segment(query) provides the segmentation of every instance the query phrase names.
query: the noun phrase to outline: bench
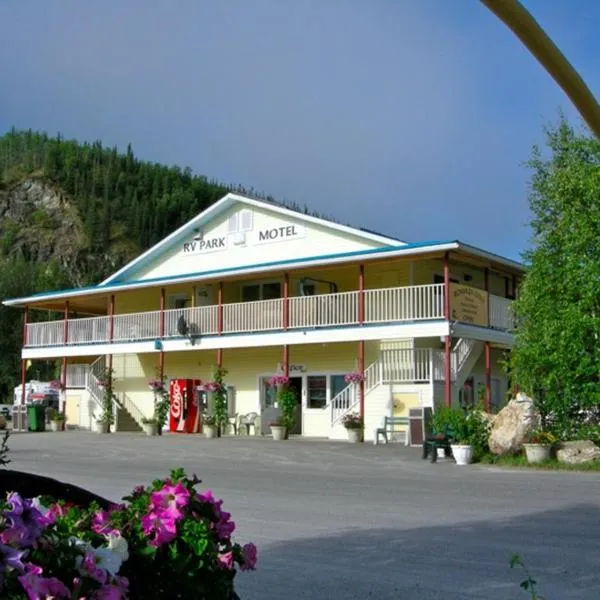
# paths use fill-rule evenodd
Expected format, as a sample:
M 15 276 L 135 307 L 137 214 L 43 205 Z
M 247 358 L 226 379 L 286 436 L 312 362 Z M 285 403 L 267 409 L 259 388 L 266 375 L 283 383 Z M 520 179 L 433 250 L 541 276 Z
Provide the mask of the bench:
M 379 438 L 381 435 L 384 439 L 386 444 L 389 442 L 388 434 L 400 434 L 401 440 L 405 445 L 409 445 L 410 441 L 409 428 L 409 421 L 408 417 L 387 417 L 386 415 L 384 422 L 384 426 L 376 429 L 374 436 L 374 445 L 378 445 Z M 401 430 L 396 429 L 397 426 L 402 426 Z
M 454 441 L 455 436 L 451 428 L 446 426 L 443 431 L 435 431 L 431 434 L 427 436 L 423 443 L 423 455 L 422 457 L 425 461 L 430 455 L 430 461 L 434 464 L 437 460 L 437 452 L 438 448 L 444 449 L 445 456 L 448 457 L 451 455 L 451 445 Z

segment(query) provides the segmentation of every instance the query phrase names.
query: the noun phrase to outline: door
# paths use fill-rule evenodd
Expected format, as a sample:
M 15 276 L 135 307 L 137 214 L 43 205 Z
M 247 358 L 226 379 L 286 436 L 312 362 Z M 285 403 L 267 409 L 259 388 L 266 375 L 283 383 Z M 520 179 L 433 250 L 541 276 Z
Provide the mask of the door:
M 263 435 L 270 434 L 270 429 L 269 424 L 279 419 L 281 414 L 277 401 L 277 390 L 268 384 L 269 377 L 260 377 L 260 384 L 261 412 L 261 432 Z

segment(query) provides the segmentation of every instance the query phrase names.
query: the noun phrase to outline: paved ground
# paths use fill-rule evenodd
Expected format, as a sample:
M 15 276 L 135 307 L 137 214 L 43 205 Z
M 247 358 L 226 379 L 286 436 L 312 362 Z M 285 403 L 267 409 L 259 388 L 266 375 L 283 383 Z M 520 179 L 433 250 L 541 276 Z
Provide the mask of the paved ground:
M 294 440 L 282 443 L 250 438 L 208 440 L 193 436 L 165 436 L 161 438 L 69 432 L 58 434 L 15 434 L 11 439 L 11 467 L 65 479 L 116 500 L 136 485 L 167 474 L 171 467 L 183 466 L 203 479 L 225 502 L 238 524 L 237 541 L 255 541 L 259 547 L 259 571 L 238 576 L 240 596 L 245 599 L 310 599 L 447 600 L 528 598 L 518 587 L 522 574 L 508 569 L 509 556 L 516 552 L 523 556 L 547 599 L 600 599 L 600 560 L 597 548 L 600 531 L 600 478 L 595 474 L 508 471 L 487 467 L 459 467 L 449 463 L 432 465 L 419 459 L 418 451 L 396 446 L 353 446 L 341 443 Z

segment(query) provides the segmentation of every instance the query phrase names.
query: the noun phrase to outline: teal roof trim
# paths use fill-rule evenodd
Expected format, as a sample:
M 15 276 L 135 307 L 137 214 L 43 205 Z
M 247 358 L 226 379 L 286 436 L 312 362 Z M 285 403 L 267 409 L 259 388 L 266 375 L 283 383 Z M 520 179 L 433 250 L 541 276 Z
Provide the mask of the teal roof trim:
M 400 246 L 394 246 L 354 251 L 283 260 L 238 267 L 234 267 L 189 273 L 171 276 L 166 276 L 148 279 L 129 281 L 116 281 L 108 284 L 37 293 L 26 298 L 35 300 L 35 298 L 59 296 L 75 292 L 90 291 L 106 291 L 117 290 L 122 287 L 139 285 L 140 286 L 168 281 L 176 282 L 183 279 L 197 278 L 215 275 L 225 275 L 231 272 L 239 272 L 255 270 L 277 266 L 298 265 L 315 261 L 331 260 L 381 254 L 421 248 L 441 246 L 458 242 L 453 241 L 430 241 L 404 244 Z

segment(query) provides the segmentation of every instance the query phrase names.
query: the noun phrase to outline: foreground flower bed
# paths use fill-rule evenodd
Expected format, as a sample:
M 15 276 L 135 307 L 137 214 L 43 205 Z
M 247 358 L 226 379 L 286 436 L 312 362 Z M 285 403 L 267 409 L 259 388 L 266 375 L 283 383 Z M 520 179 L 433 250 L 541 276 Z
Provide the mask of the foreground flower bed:
M 155 481 L 148 487 L 139 486 L 119 505 L 113 505 L 104 510 L 95 502 L 88 506 L 76 506 L 61 499 L 48 497 L 24 498 L 14 492 L 8 494 L 6 501 L 0 501 L 0 598 L 9 600 L 76 599 L 120 600 L 125 599 L 235 599 L 234 580 L 237 570 L 254 570 L 256 562 L 256 549 L 253 544 L 239 545 L 231 540 L 235 527 L 230 514 L 222 509 L 222 500 L 215 499 L 210 491 L 199 492 L 194 489 L 200 480 L 188 478 L 182 470 L 176 470 L 168 479 Z

